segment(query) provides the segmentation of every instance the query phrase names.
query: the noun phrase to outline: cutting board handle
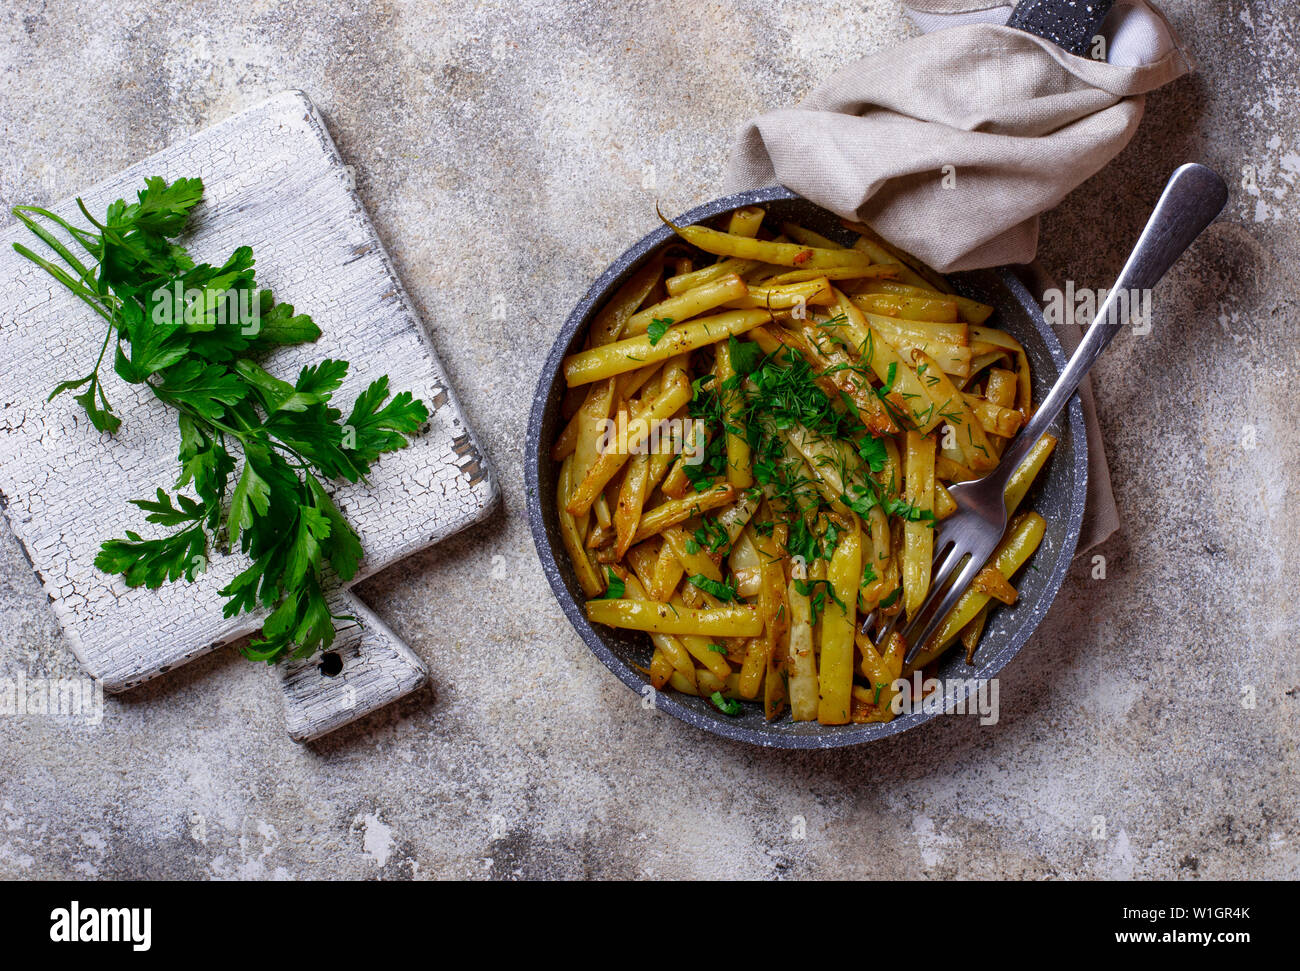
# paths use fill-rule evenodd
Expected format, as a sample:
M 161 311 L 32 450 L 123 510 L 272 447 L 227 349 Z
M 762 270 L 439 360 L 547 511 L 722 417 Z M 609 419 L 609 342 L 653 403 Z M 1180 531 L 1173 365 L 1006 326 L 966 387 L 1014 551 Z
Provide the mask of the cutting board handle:
M 307 742 L 318 738 L 419 689 L 429 677 L 425 665 L 395 633 L 349 591 L 339 591 L 329 598 L 332 613 L 356 617 L 357 623 L 343 621 L 331 649 L 307 659 L 279 664 L 287 730 L 294 741 Z

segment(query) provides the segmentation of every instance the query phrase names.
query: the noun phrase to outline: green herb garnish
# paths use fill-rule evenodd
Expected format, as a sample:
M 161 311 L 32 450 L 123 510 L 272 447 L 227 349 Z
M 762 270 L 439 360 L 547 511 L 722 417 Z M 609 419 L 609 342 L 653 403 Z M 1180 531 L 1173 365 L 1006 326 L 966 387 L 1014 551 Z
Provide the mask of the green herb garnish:
M 731 545 L 730 538 L 726 529 L 717 519 L 707 516 L 702 516 L 700 527 L 695 530 L 692 538 L 687 541 L 687 550 L 694 553 L 704 550 L 710 553 L 729 553 Z
M 739 715 L 743 708 L 737 700 L 725 698 L 720 691 L 714 691 L 710 697 L 711 701 L 720 711 L 729 716 L 733 717 Z
M 858 453 L 874 474 L 883 471 L 887 462 L 887 453 L 883 440 L 869 435 L 864 435 L 857 443 Z
M 689 583 L 720 600 L 726 602 L 736 600 L 736 591 L 730 582 L 719 582 L 698 574 L 691 574 L 688 579 Z
M 753 373 L 759 366 L 765 356 L 760 346 L 752 341 L 740 341 L 733 334 L 728 341 L 728 347 L 731 365 L 736 375 L 743 377 Z
M 292 383 L 269 374 L 257 361 L 276 347 L 314 341 L 321 335 L 313 320 L 255 285 L 253 250 L 243 245 L 219 266 L 196 263 L 175 241 L 203 192 L 202 180 L 150 177 L 134 202 L 117 200 L 99 221 L 77 200 L 92 229 L 81 228 L 44 209 L 19 205 L 12 212 L 62 260 L 62 266 L 17 243 L 14 250 L 38 265 L 104 319 L 107 332 L 90 373 L 59 384 L 49 397 L 84 388 L 74 398 L 99 432 L 115 433 L 122 423 L 109 402 L 100 370 L 111 348 L 114 372 L 125 382 L 143 386 L 177 413 L 180 469 L 172 494 L 160 487 L 152 499 L 133 500 L 149 522 L 173 531 L 150 540 L 133 531 L 103 543 L 94 564 L 106 573 L 122 575 L 129 586 L 155 588 L 183 577 L 191 581 L 206 569 L 209 544 L 224 533 L 229 549 L 247 553 L 253 563 L 222 589 L 225 616 L 269 609 L 261 634 L 242 650 L 248 658 L 273 662 L 288 656 L 305 657 L 332 644 L 336 626 L 322 589 L 327 566 L 344 581 L 355 577 L 363 553 L 359 539 L 323 486 L 322 479 L 362 480 L 381 454 L 404 446 L 429 418 L 425 405 L 404 391 L 389 399 L 388 377 L 377 379 L 358 397 L 346 419 L 330 400 L 347 375 L 348 362 L 326 360 L 303 368 Z M 190 485 L 197 498 L 178 491 Z
M 811 623 L 816 624 L 824 607 L 828 596 L 840 608 L 842 612 L 847 613 L 847 608 L 844 602 L 836 595 L 833 585 L 827 580 L 795 580 L 796 591 L 801 595 L 810 597 L 810 603 Z
M 654 318 L 647 328 L 647 335 L 652 346 L 656 345 L 659 341 L 666 333 L 673 323 L 672 318 Z
M 625 595 L 625 582 L 610 568 L 606 566 L 607 582 L 607 587 L 604 593 L 596 599 L 622 599 Z

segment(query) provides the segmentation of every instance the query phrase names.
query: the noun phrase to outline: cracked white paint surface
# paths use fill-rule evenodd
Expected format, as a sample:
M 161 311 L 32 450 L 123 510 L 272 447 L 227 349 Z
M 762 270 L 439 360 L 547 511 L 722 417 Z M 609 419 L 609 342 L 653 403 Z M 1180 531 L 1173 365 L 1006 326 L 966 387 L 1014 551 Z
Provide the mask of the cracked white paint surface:
M 379 375 L 389 374 L 391 391 L 409 390 L 431 408 L 430 422 L 408 448 L 382 457 L 367 483 L 339 486 L 334 497 L 360 536 L 366 554 L 358 580 L 478 520 L 489 511 L 497 495 L 496 482 L 465 421 L 431 345 L 355 193 L 351 181 L 319 117 L 303 94 L 288 91 L 127 169 L 83 195 L 90 212 L 101 212 L 113 198 L 132 198 L 146 175 L 202 176 L 206 192 L 185 240 L 197 260 L 219 263 L 239 244 L 254 247 L 260 284 L 315 319 L 324 334 L 316 343 L 274 352 L 267 369 L 289 379 L 306 363 L 328 357 L 352 362 L 347 381 L 333 398 L 345 411 L 354 397 Z M 128 386 L 104 367 L 107 394 L 123 423 L 116 437 L 96 433 L 68 395 L 46 404 L 45 396 L 61 379 L 88 372 L 103 335 L 98 317 L 8 245 L 35 242 L 20 226 L 0 243 L 0 483 L 9 519 L 81 664 L 110 691 L 122 691 L 259 628 L 259 616 L 222 617 L 219 589 L 245 566 L 243 555 L 214 555 L 209 571 L 195 582 L 132 590 L 92 566 L 100 543 L 133 528 L 147 536 L 156 532 L 125 499 L 148 496 L 175 481 L 178 438 L 174 414 L 140 386 Z M 424 665 L 353 598 L 343 593 L 336 610 L 371 617 L 375 651 L 356 630 L 339 642 L 346 663 L 342 677 L 323 680 L 310 664 L 285 669 L 286 712 L 294 738 L 313 738 L 419 686 Z M 75 204 L 63 203 L 53 209 L 77 222 Z

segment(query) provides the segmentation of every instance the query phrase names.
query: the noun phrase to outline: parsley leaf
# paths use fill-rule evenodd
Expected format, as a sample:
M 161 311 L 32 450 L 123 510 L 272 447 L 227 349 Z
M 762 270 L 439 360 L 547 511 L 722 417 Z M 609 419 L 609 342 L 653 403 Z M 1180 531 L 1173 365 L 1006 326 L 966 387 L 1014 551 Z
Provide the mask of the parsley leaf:
M 816 624 L 824 607 L 828 596 L 843 612 L 847 613 L 847 608 L 844 602 L 836 595 L 833 585 L 827 580 L 795 580 L 795 589 L 800 595 L 810 597 L 810 603 L 811 623 Z
M 647 328 L 647 335 L 652 346 L 656 345 L 665 334 L 673 323 L 672 318 L 654 318 Z
M 615 574 L 613 570 L 606 566 L 607 582 L 607 587 L 605 592 L 601 596 L 595 599 L 622 599 L 625 595 L 625 582 Z
M 765 356 L 760 346 L 752 341 L 739 341 L 733 334 L 728 341 L 728 347 L 732 369 L 738 375 L 743 377 L 751 374 L 757 370 Z
M 400 392 L 382 409 L 378 406 L 388 397 L 388 378 L 386 375 L 373 382 L 357 399 L 344 427 L 344 448 L 356 459 L 369 466 L 383 453 L 405 447 L 408 436 L 415 435 L 429 416 L 426 406 L 406 391 Z M 354 433 L 351 444 L 347 433 L 350 428 Z
M 725 698 L 720 691 L 715 691 L 710 696 L 710 700 L 720 711 L 729 716 L 734 717 L 741 713 L 742 707 L 739 702 L 734 699 Z
M 887 461 L 887 453 L 884 443 L 881 439 L 867 434 L 858 441 L 858 453 L 863 460 L 874 474 L 883 471 Z
M 718 553 L 729 554 L 731 546 L 730 537 L 725 527 L 715 518 L 708 516 L 701 516 L 701 526 L 694 531 L 692 538 L 687 541 L 687 551 L 694 553 L 704 550 L 710 553 Z
M 698 574 L 691 574 L 688 579 L 689 583 L 720 600 L 726 602 L 736 600 L 736 591 L 730 582 L 719 582 Z

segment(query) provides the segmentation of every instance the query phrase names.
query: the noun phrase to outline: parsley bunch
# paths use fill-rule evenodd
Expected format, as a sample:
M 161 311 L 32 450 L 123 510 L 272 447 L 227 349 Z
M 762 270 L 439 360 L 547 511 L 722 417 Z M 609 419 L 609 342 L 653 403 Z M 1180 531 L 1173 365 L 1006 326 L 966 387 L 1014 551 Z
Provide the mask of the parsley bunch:
M 356 400 L 346 419 L 331 400 L 347 374 L 348 362 L 327 359 L 303 368 L 293 384 L 269 374 L 256 360 L 276 347 L 315 341 L 322 333 L 312 319 L 256 285 L 252 249 L 241 246 L 221 265 L 196 264 L 176 241 L 203 192 L 202 180 L 151 177 L 132 203 L 116 200 L 100 222 L 77 200 L 92 229 L 75 226 L 52 212 L 32 206 L 14 207 L 13 214 L 53 251 L 61 265 L 15 243 L 16 251 L 46 271 L 106 321 L 106 333 L 90 373 L 58 384 L 48 399 L 70 390 L 97 431 L 114 434 L 122 424 L 108 400 L 100 371 L 111 346 L 114 372 L 125 382 L 143 385 L 178 414 L 180 473 L 170 492 L 159 487 L 154 498 L 130 501 L 170 533 L 150 540 L 133 531 L 103 543 L 94 564 L 104 572 L 122 575 L 129 586 L 156 589 L 165 581 L 192 580 L 207 569 L 209 541 L 248 553 L 252 564 L 221 590 L 225 616 L 270 608 L 260 636 L 243 649 L 247 657 L 272 663 L 287 656 L 303 657 L 332 644 L 336 627 L 322 590 L 327 568 L 344 581 L 355 577 L 362 554 L 359 538 L 326 491 L 322 479 L 362 480 L 380 454 L 403 447 L 429 417 L 425 405 L 406 391 L 389 398 L 387 375 L 373 382 Z M 54 226 L 68 234 L 71 246 L 54 233 Z

